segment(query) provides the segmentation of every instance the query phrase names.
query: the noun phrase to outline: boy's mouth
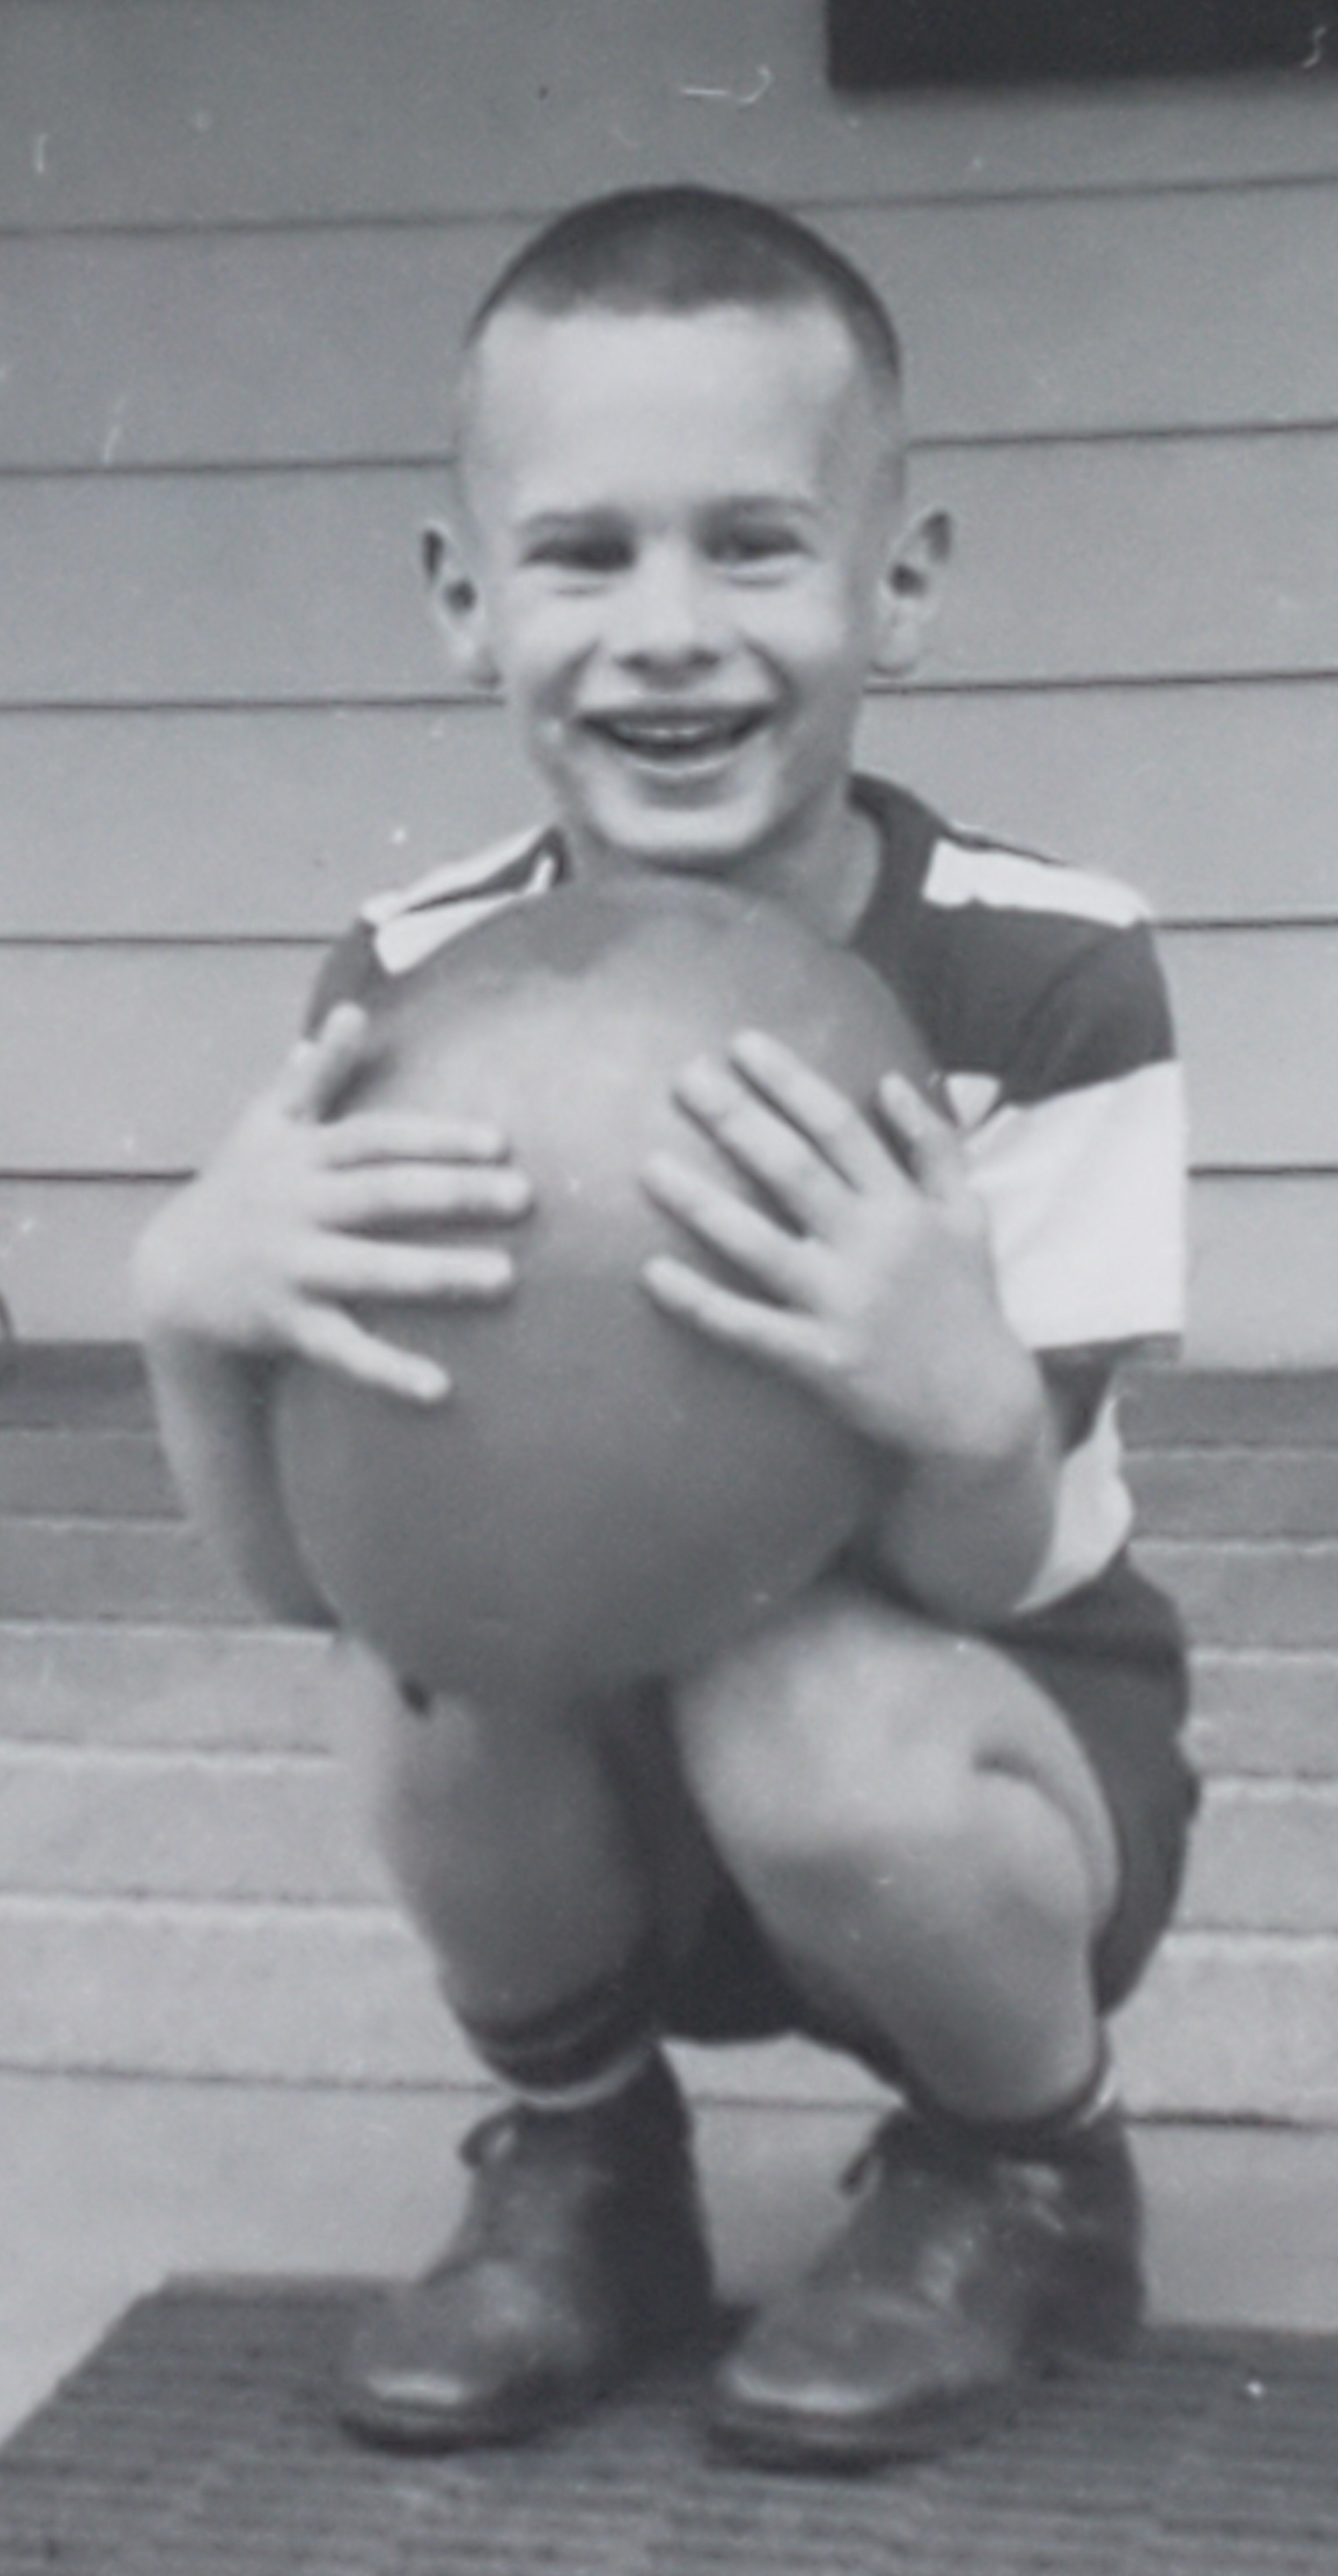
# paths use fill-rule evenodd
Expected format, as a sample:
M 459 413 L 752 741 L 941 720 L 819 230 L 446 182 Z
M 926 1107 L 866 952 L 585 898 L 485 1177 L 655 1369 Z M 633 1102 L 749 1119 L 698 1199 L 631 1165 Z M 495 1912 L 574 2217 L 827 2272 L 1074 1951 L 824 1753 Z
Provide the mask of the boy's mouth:
M 670 767 L 718 759 L 734 751 L 764 724 L 765 716 L 759 708 L 712 709 L 643 710 L 591 715 L 586 720 L 588 728 L 638 759 Z

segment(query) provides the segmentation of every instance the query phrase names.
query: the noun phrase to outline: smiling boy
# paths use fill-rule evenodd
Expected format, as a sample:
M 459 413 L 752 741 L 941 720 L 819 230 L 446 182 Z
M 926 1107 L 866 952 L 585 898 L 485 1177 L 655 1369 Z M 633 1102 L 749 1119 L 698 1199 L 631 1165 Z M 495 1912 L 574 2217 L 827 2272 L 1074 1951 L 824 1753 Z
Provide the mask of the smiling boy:
M 164 1427 L 185 1491 L 278 1617 L 329 1620 L 285 1525 L 267 1442 L 268 1376 L 294 1350 L 409 1403 L 450 1403 L 440 1372 L 358 1320 L 360 1298 L 505 1300 L 518 1263 L 477 1232 L 523 1215 L 530 1191 L 500 1135 L 448 1120 L 337 1111 L 367 1044 L 361 999 L 487 909 L 573 878 L 694 873 L 778 901 L 882 971 L 922 1027 L 954 1118 L 890 1076 L 867 1116 L 759 1029 L 683 1072 L 678 1096 L 724 1154 L 718 1182 L 664 1157 L 645 1180 L 686 1231 L 644 1283 L 672 1321 L 796 1379 L 858 1433 L 876 1470 L 877 1508 L 840 1564 L 706 1670 L 600 1707 L 484 1711 L 385 1684 L 369 1749 L 379 1836 L 456 2016 L 510 2101 L 467 2145 L 472 2199 L 459 2235 L 427 2280 L 371 2308 L 346 2359 L 341 2407 L 365 2437 L 428 2448 L 521 2437 L 582 2408 L 662 2347 L 707 2328 L 710 2272 L 682 2102 L 661 2043 L 798 2031 L 855 2055 L 900 2094 L 852 2179 L 850 2217 L 808 2272 L 762 2311 L 712 2375 L 712 2431 L 745 2456 L 786 2466 L 870 2465 L 955 2440 L 1012 2403 L 1029 2373 L 1124 2340 L 1141 2308 L 1138 2188 L 1110 2078 L 1103 2018 L 1133 1987 L 1174 1905 L 1195 1791 L 1181 1753 L 1185 1656 L 1171 1609 L 1133 1570 L 1110 1382 L 1121 1354 L 1178 1326 L 1181 1214 L 1180 1106 L 1164 997 L 1141 905 L 1118 886 L 951 830 L 897 786 L 852 775 L 852 736 L 867 679 L 913 667 L 950 551 L 944 517 L 907 510 L 896 335 L 864 279 L 810 232 L 770 209 L 708 190 L 666 188 L 580 206 L 522 251 L 475 316 L 464 359 L 450 512 L 424 548 L 433 601 L 457 676 L 502 689 L 551 807 L 546 826 L 370 907 L 326 968 L 312 1036 L 143 1244 L 139 1286 Z

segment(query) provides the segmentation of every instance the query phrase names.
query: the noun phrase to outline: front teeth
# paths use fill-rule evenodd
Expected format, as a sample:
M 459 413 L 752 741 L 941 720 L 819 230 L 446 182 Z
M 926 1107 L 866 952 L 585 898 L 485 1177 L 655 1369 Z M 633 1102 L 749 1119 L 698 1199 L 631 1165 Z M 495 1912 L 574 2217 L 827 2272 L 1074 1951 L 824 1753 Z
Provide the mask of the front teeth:
M 622 748 L 638 753 L 691 755 L 726 748 L 742 738 L 755 719 L 741 715 L 733 717 L 636 717 L 606 719 L 604 728 Z

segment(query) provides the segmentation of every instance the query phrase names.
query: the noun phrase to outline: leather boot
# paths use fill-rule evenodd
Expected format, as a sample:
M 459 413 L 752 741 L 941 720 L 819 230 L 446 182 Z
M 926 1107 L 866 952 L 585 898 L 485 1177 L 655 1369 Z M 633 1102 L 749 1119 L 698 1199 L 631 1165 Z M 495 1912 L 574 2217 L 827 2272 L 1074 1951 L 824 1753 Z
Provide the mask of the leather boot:
M 473 2177 L 470 2200 L 455 2239 L 424 2281 L 379 2300 L 360 2321 L 344 2364 L 337 2403 L 345 2426 L 377 2444 L 429 2451 L 519 2440 L 578 2413 L 656 2353 L 710 2331 L 710 2265 L 690 2158 L 688 2114 L 668 2066 L 658 2058 L 623 2093 L 587 2109 L 551 2112 L 520 2103 L 483 2122 L 461 2149 Z
M 1047 2137 L 1044 2123 L 1003 2149 L 998 2133 L 899 2113 L 883 2124 L 846 2180 L 857 2199 L 848 2223 L 801 2281 L 761 2314 L 716 2373 L 711 2429 L 723 2446 L 764 2466 L 866 2468 L 947 2448 L 1011 2412 L 1028 2378 L 1074 2356 L 1115 2354 L 1133 2335 L 1142 2307 L 1140 2194 L 1119 2111 L 1105 2109 Z

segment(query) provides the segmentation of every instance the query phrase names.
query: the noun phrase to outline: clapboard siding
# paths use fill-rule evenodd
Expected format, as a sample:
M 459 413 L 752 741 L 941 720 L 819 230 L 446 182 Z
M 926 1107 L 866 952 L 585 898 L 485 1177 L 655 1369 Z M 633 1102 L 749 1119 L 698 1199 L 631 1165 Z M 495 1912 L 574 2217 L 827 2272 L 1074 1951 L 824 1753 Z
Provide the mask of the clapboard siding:
M 103 942 L 77 947 L 0 947 L 0 1170 L 40 1173 L 72 1167 L 130 1174 L 169 1171 L 194 1165 L 294 1033 L 322 951 L 305 945 L 124 945 Z M 1338 1167 L 1338 929 L 1168 931 L 1163 945 L 1183 1047 L 1195 1075 L 1194 1160 L 1201 1170 L 1281 1164 Z
M 0 248 L 0 467 L 118 467 L 157 463 L 337 461 L 434 456 L 444 436 L 451 351 L 478 296 L 522 237 L 517 222 L 459 221 L 287 230 L 11 236 Z M 916 431 L 926 438 L 1252 426 L 1338 418 L 1338 182 L 1321 180 L 1249 192 L 1228 188 L 1074 201 L 1059 227 L 1050 202 L 890 204 L 822 212 L 823 229 L 859 260 L 888 296 L 908 346 Z
M 1338 923 L 1322 929 L 1166 931 L 1162 951 L 1190 1082 L 1192 1159 L 1200 1171 L 1273 1166 L 1338 1168 L 1338 928 Z
M 1202 1179 L 1193 1192 L 1189 1355 L 1211 1365 L 1292 1368 L 1326 1365 L 1338 1350 L 1338 1184 L 1333 1175 L 1285 1173 Z
M 34 1340 L 116 1340 L 134 1336 L 137 1326 L 128 1284 L 132 1249 L 140 1233 L 166 1195 L 165 1186 L 73 1173 L 39 1179 L 0 1177 L 0 1294 L 21 1335 Z
M 526 821 L 538 800 L 495 710 L 457 708 L 358 708 L 0 713 L 0 937 L 329 936 L 344 924 L 369 888 L 395 882 Z
M 0 622 L 0 699 L 12 704 L 414 699 L 442 694 L 442 662 L 417 592 L 417 535 L 443 498 L 433 468 L 370 467 L 0 478 L 0 596 L 24 600 L 25 616 Z M 927 679 L 969 684 L 1338 672 L 1338 430 L 1045 442 L 925 450 L 918 463 L 917 497 L 952 509 L 960 535 L 959 571 L 923 667 Z
M 906 196 L 971 190 L 982 195 L 1275 176 L 1335 168 L 1328 79 L 1299 75 L 1025 91 L 1012 97 L 919 94 L 896 102 L 833 97 L 823 85 L 821 12 L 807 0 L 566 0 L 552 9 L 524 0 L 284 0 L 9 0 L 0 16 L 0 224 L 189 223 L 542 207 L 598 187 L 692 173 L 770 192 L 860 198 L 895 187 Z
M 460 706 L 0 712 L 0 937 L 330 937 L 366 893 L 519 826 L 540 811 L 539 794 L 502 719 L 491 709 Z M 1310 920 L 1334 910 L 1338 681 L 953 692 L 925 689 L 872 700 L 861 734 L 867 761 L 908 779 L 957 818 L 1129 877 L 1172 921 Z
M 124 948 L 103 943 L 85 948 L 0 949 L 0 1167 L 14 1173 L 59 1171 L 63 1166 L 128 1173 L 175 1171 L 193 1166 L 293 1039 L 320 951 L 269 946 Z
M 1331 1364 L 1338 1349 L 1338 1176 L 1287 1172 L 1273 1175 L 1207 1175 L 1194 1184 L 1191 1217 L 1191 1297 L 1187 1357 L 1204 1367 L 1308 1369 Z M 0 1178 L 0 1284 L 21 1329 L 32 1338 L 79 1341 L 124 1338 L 136 1329 L 127 1280 L 133 1243 L 165 1193 L 159 1182 L 99 1177 Z

